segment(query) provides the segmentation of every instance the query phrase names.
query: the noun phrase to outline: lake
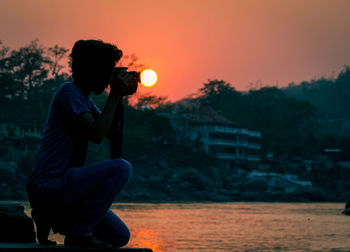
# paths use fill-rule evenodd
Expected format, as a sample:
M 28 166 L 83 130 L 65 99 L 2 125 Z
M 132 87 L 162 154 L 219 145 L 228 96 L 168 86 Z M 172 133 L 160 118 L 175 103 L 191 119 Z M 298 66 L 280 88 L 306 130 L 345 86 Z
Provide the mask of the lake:
M 151 203 L 117 203 L 112 206 L 113 211 L 127 224 L 131 232 L 132 237 L 127 247 L 145 247 L 152 248 L 154 252 L 171 251 L 331 251 L 350 251 L 350 216 L 345 216 L 341 214 L 345 204 L 333 203 Z M 51 238 L 59 243 L 63 243 L 64 236 L 51 234 Z M 29 209 L 27 204 L 25 213 L 29 214 Z

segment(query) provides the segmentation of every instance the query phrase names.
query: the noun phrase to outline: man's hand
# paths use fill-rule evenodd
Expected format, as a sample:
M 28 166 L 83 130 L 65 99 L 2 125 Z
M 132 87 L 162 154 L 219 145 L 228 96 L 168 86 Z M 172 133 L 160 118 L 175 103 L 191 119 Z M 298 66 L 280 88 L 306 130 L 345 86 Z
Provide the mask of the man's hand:
M 110 84 L 111 88 L 111 92 L 119 94 L 123 96 L 128 95 L 130 95 L 136 92 L 137 88 L 137 83 L 134 77 L 126 72 L 116 75 L 114 75 L 112 79 Z M 136 84 L 136 88 L 135 86 Z

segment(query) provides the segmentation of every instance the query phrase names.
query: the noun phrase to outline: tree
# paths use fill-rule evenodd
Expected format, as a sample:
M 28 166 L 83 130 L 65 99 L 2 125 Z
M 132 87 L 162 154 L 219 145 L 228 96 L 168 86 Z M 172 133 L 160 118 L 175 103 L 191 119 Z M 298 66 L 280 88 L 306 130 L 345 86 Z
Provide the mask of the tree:
M 44 83 L 44 81 L 48 76 L 48 71 L 47 67 L 51 62 L 50 58 L 44 55 L 45 51 L 44 47 L 43 47 L 38 44 L 38 40 L 34 40 L 27 45 L 17 50 L 12 50 L 9 56 L 2 58 L 0 64 L 2 68 L 2 88 L 11 92 L 7 97 L 12 98 L 27 100 L 35 93 L 35 89 Z
M 6 64 L 6 59 L 9 51 L 9 47 L 2 46 L 2 41 L 0 41 L 0 47 L 1 45 L 0 52 L 0 102 L 5 99 L 9 98 L 12 94 L 14 91 L 12 87 L 9 83 L 12 79 L 12 76 L 8 71 Z
M 231 88 L 231 84 L 226 82 L 223 80 L 212 80 L 208 79 L 208 82 L 203 84 L 203 87 L 199 89 L 199 91 L 200 95 L 201 95 L 208 99 L 214 98 L 214 97 L 222 95 L 231 93 L 235 91 L 235 90 L 232 86 Z
M 11 50 L 3 46 L 0 50 L 0 101 L 2 105 L 0 108 L 1 114 L 1 119 L 13 122 L 20 121 L 30 123 L 35 122 L 42 124 L 45 120 L 52 96 L 58 85 L 68 79 L 68 74 L 60 71 L 62 67 L 59 63 L 67 51 L 61 47 L 55 46 L 48 50 L 39 44 L 38 40 L 34 40 L 27 45 L 15 50 Z
M 60 61 L 61 61 L 65 58 L 68 51 L 66 48 L 56 45 L 52 47 L 51 47 L 48 49 L 49 53 L 49 55 L 53 57 L 53 58 L 50 65 L 51 75 L 55 78 L 57 78 L 59 76 L 59 72 L 65 67 L 62 65 L 60 65 Z
M 127 67 L 129 71 L 139 71 L 143 68 L 145 67 L 144 64 L 136 62 L 138 61 L 138 57 L 134 54 L 129 54 L 131 55 L 123 55 L 119 62 L 117 63 L 117 67 Z
M 306 100 L 310 102 L 319 109 L 320 113 L 327 119 L 350 118 L 350 113 L 348 108 L 350 105 L 350 101 L 348 98 L 350 95 L 350 70 L 349 66 L 344 66 L 336 78 L 321 78 L 316 80 L 306 81 L 303 82 L 298 85 L 291 85 L 284 89 L 283 89 L 286 94 L 294 97 L 300 100 L 301 99 Z
M 136 109 L 151 108 L 157 108 L 157 107 L 165 104 L 166 102 L 167 97 L 163 96 L 159 96 L 143 94 L 137 94 L 137 101 L 134 106 Z
M 199 94 L 198 99 L 201 101 L 199 102 L 208 104 L 216 110 L 221 112 L 224 116 L 231 120 L 235 122 L 241 121 L 242 115 L 241 111 L 245 111 L 241 106 L 245 106 L 243 100 L 242 102 L 243 97 L 241 93 L 235 90 L 235 88 L 229 83 L 223 80 L 211 80 L 209 79 L 207 83 L 204 83 L 202 88 L 199 89 Z

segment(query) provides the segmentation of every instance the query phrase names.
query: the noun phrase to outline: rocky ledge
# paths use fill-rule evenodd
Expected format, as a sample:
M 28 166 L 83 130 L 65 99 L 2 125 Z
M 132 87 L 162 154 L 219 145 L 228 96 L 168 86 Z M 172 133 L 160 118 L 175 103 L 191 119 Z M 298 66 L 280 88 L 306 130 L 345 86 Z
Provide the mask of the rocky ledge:
M 14 252 L 19 251 L 44 252 L 57 252 L 64 251 L 62 252 L 85 251 L 117 251 L 148 252 L 152 252 L 152 250 L 147 248 L 110 248 L 106 249 L 94 248 L 67 247 L 62 245 L 52 246 L 43 246 L 36 243 L 36 236 L 34 230 L 34 225 L 33 220 L 24 213 L 24 206 L 17 204 L 0 203 L 0 252 L 6 252 L 4 251 Z

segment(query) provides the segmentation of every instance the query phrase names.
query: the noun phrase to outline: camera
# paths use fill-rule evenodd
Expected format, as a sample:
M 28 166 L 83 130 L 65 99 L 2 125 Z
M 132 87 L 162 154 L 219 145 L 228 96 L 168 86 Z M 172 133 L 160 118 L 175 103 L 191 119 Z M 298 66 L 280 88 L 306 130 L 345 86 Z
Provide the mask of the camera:
M 119 75 L 119 74 L 127 72 L 129 75 L 133 76 L 138 83 L 141 82 L 140 72 L 134 71 L 129 71 L 128 73 L 127 69 L 129 68 L 125 67 L 116 67 L 113 69 L 114 73 L 114 74 Z
M 113 76 L 117 76 L 123 73 L 127 73 L 131 78 L 133 81 L 129 85 L 125 95 L 130 95 L 136 93 L 136 92 L 138 85 L 141 81 L 141 76 L 140 72 L 132 71 L 127 72 L 128 68 L 126 67 L 115 67 L 113 70 Z
M 137 89 L 138 85 L 141 81 L 141 77 L 140 72 L 134 71 L 127 71 L 128 68 L 126 67 L 115 67 L 113 70 L 113 75 L 116 76 L 117 76 L 123 73 L 127 73 L 131 78 L 133 80 L 128 87 L 127 94 L 125 95 L 129 95 L 135 93 Z

